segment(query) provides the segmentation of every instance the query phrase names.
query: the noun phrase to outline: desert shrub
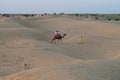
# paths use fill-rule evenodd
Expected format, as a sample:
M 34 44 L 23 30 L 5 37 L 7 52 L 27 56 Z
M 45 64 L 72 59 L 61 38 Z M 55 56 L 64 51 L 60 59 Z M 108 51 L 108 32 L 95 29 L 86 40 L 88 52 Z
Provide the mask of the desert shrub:
M 78 17 L 79 15 L 80 14 L 76 14 L 74 15 Z
M 98 20 L 98 17 L 97 16 L 93 17 L 97 20 Z
M 60 13 L 60 15 L 64 15 L 66 13 Z
M 34 15 L 35 14 L 31 14 L 32 18 Z
M 119 21 L 120 19 L 120 18 L 115 18 L 115 21 Z
M 109 22 L 111 19 L 112 18 L 108 18 Z
M 31 15 L 27 14 L 23 14 L 22 16 L 29 17 Z
M 24 69 L 29 69 L 31 66 L 31 64 L 29 64 L 25 63 L 24 65 Z
M 10 17 L 10 15 L 8 14 L 2 14 L 3 17 Z
M 53 13 L 53 15 L 57 15 L 57 13 Z

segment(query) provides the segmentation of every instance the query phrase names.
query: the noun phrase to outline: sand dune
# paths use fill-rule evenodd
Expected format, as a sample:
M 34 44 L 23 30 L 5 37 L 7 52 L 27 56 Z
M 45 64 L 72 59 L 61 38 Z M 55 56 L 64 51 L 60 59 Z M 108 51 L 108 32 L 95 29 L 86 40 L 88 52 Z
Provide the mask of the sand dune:
M 120 64 L 119 60 L 120 56 L 120 36 L 119 38 L 120 33 L 120 29 L 119 24 L 115 23 L 101 22 L 103 21 L 80 20 L 66 16 L 48 16 L 46 17 L 36 17 L 16 19 L 10 18 L 4 21 L 4 18 L 0 18 L 0 76 L 1 76 L 0 80 L 118 80 L 120 79 L 119 74 L 120 68 Z M 58 29 L 63 33 L 65 33 L 68 35 L 64 37 L 62 43 L 52 44 L 50 42 L 53 36 L 55 30 L 59 30 Z M 83 36 L 84 45 L 78 45 L 78 42 L 81 35 Z

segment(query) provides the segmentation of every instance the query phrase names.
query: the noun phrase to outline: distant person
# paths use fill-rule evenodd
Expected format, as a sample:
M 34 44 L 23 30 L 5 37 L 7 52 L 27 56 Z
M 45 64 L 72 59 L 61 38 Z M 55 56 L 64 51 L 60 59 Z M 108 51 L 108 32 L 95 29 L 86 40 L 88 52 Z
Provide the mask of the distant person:
M 79 45 L 82 44 L 83 44 L 83 36 L 81 36 L 79 40 Z

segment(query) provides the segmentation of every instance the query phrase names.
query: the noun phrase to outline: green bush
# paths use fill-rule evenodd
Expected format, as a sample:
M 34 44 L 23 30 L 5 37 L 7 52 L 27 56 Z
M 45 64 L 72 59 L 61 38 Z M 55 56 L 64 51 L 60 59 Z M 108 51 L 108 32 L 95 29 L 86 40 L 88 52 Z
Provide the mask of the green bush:
M 119 21 L 120 19 L 120 18 L 115 18 L 115 21 Z

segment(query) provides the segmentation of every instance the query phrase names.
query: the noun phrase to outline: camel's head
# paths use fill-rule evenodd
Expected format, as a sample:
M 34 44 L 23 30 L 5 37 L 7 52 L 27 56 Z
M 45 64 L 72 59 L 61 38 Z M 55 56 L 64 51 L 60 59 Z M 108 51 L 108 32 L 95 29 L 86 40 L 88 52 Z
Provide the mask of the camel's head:
M 68 34 L 63 34 L 65 36 Z

